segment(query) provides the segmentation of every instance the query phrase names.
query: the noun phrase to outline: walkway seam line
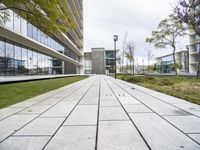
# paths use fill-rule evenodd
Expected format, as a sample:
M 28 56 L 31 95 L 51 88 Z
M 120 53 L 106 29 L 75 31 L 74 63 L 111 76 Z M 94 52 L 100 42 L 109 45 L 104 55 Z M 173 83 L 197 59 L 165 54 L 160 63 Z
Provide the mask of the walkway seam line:
M 50 142 L 59 130 L 63 125 L 64 123 L 72 113 L 81 101 L 88 91 L 96 81 L 96 78 L 92 83 L 87 89 L 86 91 L 82 96 L 78 102 L 71 111 L 68 115 L 63 121 L 54 133 L 51 137 L 43 147 L 42 150 L 44 150 L 46 147 Z
M 111 90 L 117 99 L 123 109 L 127 115 L 134 126 L 138 132 L 141 137 L 148 148 L 150 150 L 152 150 L 150 146 L 140 131 L 134 122 L 131 118 L 126 110 L 123 106 L 121 102 L 119 100 L 115 93 L 111 87 L 108 83 L 106 79 L 104 79 Z M 112 82 L 114 83 L 113 80 Z
M 8 138 L 12 136 L 17 132 L 23 128 L 30 123 L 38 118 L 40 118 L 40 116 L 46 112 L 60 102 L 64 100 L 62 99 L 65 99 L 67 96 L 63 98 L 50 107 L 43 112 L 41 113 L 37 116 L 22 126 L 11 134 L 2 140 L 0 142 L 1 143 L 8 139 Z M 89 82 L 93 81 L 91 80 L 93 79 L 90 80 L 82 85 L 80 85 L 79 89 L 83 87 L 83 86 Z M 74 93 L 74 92 L 75 91 L 71 92 L 68 96 L 69 96 Z
M 102 79 L 100 79 L 99 88 L 99 94 L 98 105 L 97 118 L 97 122 L 96 133 L 95 146 L 95 150 L 99 149 L 98 148 L 98 140 L 99 126 L 99 118 L 100 108 L 100 104 L 101 90 L 101 85 Z
M 120 88 L 129 94 L 140 102 L 151 110 L 160 117 L 171 125 L 182 133 L 190 139 L 199 145 L 200 145 L 200 143 L 199 143 L 193 139 L 188 135 L 185 133 L 180 129 L 174 125 L 170 122 L 155 111 L 148 106 L 142 102 L 137 98 L 134 96 L 129 92 L 125 90 L 115 82 L 113 80 L 112 82 L 118 86 Z M 132 87 L 127 84 L 126 85 L 130 87 Z M 125 84 L 124 82 L 123 84 Z M 145 92 L 144 94 L 146 94 Z M 149 96 L 151 96 L 150 94 Z

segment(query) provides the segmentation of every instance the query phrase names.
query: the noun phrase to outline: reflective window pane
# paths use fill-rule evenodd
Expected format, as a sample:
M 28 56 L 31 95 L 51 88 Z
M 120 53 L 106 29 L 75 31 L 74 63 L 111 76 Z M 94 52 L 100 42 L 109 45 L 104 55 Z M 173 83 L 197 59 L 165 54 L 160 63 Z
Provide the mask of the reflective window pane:
M 20 28 L 21 24 L 21 20 L 19 16 L 15 13 L 14 14 L 14 30 L 18 32 L 20 32 L 21 26 Z
M 16 45 L 14 47 L 14 54 L 15 58 L 14 59 L 15 71 L 15 75 L 20 75 L 21 74 L 21 70 L 23 63 L 22 65 L 21 51 L 21 47 Z
M 28 58 L 27 49 L 23 48 L 22 49 L 22 63 L 23 61 L 22 66 L 22 73 L 23 75 L 27 75 L 28 73 Z
M 29 71 L 28 74 L 31 75 L 33 74 L 33 67 L 34 69 L 33 64 L 33 55 L 31 50 L 28 50 L 28 67 Z
M 34 70 L 33 74 L 36 75 L 37 75 L 38 71 L 37 72 L 38 66 L 38 56 L 36 52 L 33 52 L 33 70 L 34 68 L 33 72 Z
M 9 10 L 9 14 L 10 16 L 8 22 L 7 20 L 5 26 L 11 29 L 13 29 L 13 11 Z
M 8 43 L 6 43 L 6 75 L 14 75 L 15 73 L 14 58 L 14 48 L 12 44 Z
M 23 35 L 27 35 L 27 21 L 22 18 L 21 19 L 21 32 Z
M 0 76 L 6 75 L 5 74 L 5 66 L 6 64 L 5 65 L 6 60 L 5 53 L 5 43 L 3 40 L 2 42 L 0 38 Z

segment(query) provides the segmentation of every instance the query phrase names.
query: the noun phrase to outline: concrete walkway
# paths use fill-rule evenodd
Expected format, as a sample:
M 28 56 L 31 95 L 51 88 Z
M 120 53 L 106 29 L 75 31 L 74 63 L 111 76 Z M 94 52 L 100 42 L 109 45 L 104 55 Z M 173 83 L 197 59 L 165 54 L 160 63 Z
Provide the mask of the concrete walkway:
M 43 149 L 48 150 L 138 150 L 200 150 L 200 106 L 157 92 L 145 88 L 108 77 L 104 76 L 94 76 L 89 78 L 28 100 L 4 109 L 0 110 L 0 150 L 39 150 Z

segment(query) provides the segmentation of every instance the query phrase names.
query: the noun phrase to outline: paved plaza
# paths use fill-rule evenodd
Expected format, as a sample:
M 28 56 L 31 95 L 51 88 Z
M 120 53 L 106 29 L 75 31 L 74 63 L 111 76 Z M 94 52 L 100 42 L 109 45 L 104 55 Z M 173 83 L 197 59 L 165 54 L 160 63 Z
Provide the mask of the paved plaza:
M 200 106 L 180 99 L 132 84 L 120 80 L 116 80 L 110 77 L 100 76 L 94 76 L 36 97 L 0 110 L 0 150 L 90 150 L 200 150 Z

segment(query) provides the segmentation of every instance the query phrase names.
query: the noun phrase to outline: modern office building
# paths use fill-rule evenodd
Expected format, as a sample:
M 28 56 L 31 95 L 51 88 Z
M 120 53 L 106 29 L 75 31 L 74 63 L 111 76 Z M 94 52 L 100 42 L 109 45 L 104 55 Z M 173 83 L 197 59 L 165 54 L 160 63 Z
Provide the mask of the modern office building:
M 190 44 L 189 48 L 190 52 L 189 53 L 189 60 L 190 64 L 189 65 L 189 69 L 190 73 L 197 73 L 198 57 L 200 49 L 200 37 L 198 35 L 197 36 L 193 30 L 190 30 Z M 200 12 L 200 5 L 199 0 L 196 0 L 195 3 L 196 6 L 195 9 L 192 10 L 192 12 L 197 13 L 199 14 Z M 196 18 L 199 19 L 199 17 Z
M 35 75 L 58 74 L 83 74 L 84 72 L 83 34 L 83 7 L 82 0 L 66 0 L 66 5 L 73 20 L 75 24 L 75 29 L 69 29 L 68 32 L 64 33 L 60 31 L 54 33 L 50 36 L 45 35 L 41 30 L 20 16 L 17 15 L 16 12 L 9 10 L 10 15 L 8 21 L 2 26 L 0 26 L 0 76 L 30 75 Z
M 85 70 L 85 74 L 92 74 L 92 53 L 90 52 L 84 52 L 84 56 Z
M 86 52 L 84 53 L 85 69 L 85 74 L 111 74 L 115 72 L 115 51 L 113 50 L 106 50 L 103 48 L 92 48 L 92 51 L 90 52 Z
M 173 54 L 168 54 L 170 55 L 160 56 L 162 57 L 157 57 L 156 60 L 157 72 L 162 73 L 172 73 L 174 72 L 173 63 L 174 65 L 173 58 Z M 179 67 L 178 72 L 188 73 L 189 70 L 188 65 L 189 64 L 188 51 L 180 51 L 175 54 L 176 63 L 180 65 L 180 69 Z

